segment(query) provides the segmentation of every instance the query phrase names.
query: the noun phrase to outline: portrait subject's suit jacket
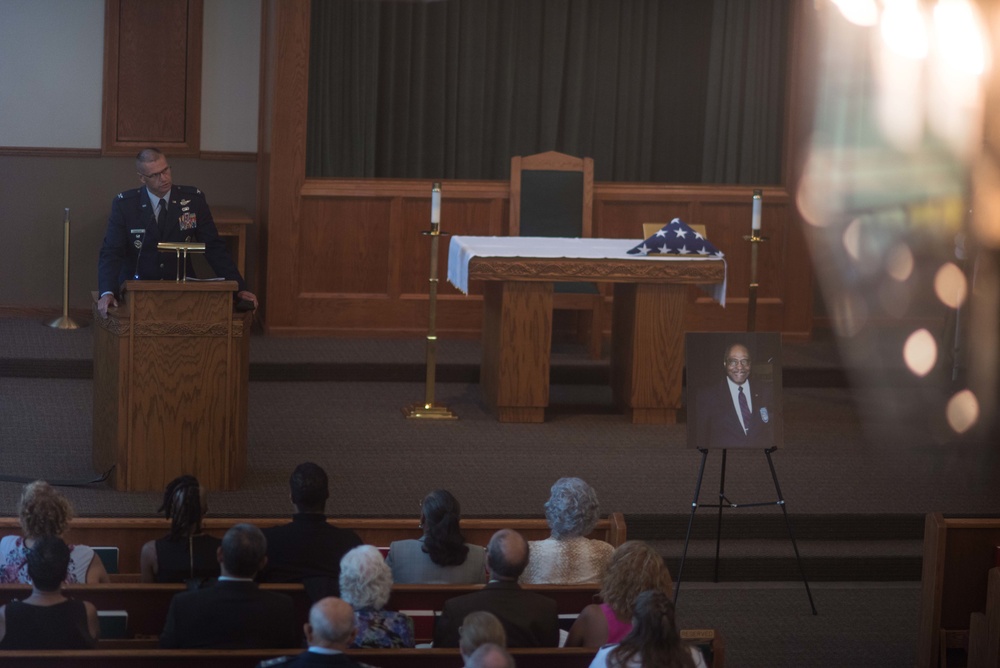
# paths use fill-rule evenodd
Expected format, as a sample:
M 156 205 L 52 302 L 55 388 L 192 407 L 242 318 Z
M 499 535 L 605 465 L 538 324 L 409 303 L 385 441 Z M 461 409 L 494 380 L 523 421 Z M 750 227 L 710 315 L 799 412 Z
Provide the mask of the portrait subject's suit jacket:
M 491 581 L 480 591 L 447 600 L 435 626 L 434 647 L 458 647 L 460 628 L 466 615 L 476 611 L 488 611 L 498 617 L 507 633 L 507 647 L 557 647 L 559 639 L 559 631 L 557 606 L 554 600 L 542 595 L 521 589 L 517 582 L 503 581 Z
M 121 192 L 113 200 L 107 228 L 99 259 L 99 295 L 109 291 L 120 296 L 120 286 L 126 280 L 134 279 L 137 273 L 140 280 L 175 280 L 177 273 L 177 261 L 175 252 L 159 252 L 156 244 L 160 242 L 196 242 L 206 244 L 205 258 L 217 276 L 237 282 L 239 291 L 246 290 L 246 285 L 218 232 L 204 194 L 195 187 L 174 185 L 165 197 L 168 201 L 164 234 L 160 233 L 154 214 L 155 207 L 145 186 Z M 195 276 L 189 263 L 187 276 Z
M 774 446 L 774 420 L 778 418 L 772 399 L 771 384 L 755 381 L 752 377 L 749 379 L 750 389 L 751 419 L 748 431 L 744 431 L 732 399 L 727 379 L 703 389 L 698 395 L 697 403 L 698 427 L 697 432 L 698 440 L 697 447 L 716 449 L 735 448 L 758 448 L 765 449 Z

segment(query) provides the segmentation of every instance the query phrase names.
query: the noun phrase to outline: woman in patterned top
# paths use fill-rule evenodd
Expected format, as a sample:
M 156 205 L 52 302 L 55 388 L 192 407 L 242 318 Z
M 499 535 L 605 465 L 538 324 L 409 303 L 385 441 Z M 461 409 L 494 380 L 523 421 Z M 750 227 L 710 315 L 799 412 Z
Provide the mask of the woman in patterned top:
M 413 622 L 406 614 L 383 609 L 389 598 L 393 582 L 391 571 L 378 549 L 370 545 L 362 545 L 352 549 L 342 558 L 340 566 L 340 597 L 354 607 L 357 635 L 351 647 L 380 648 L 414 647 Z
M 545 505 L 545 516 L 552 534 L 548 539 L 529 542 L 530 555 L 529 564 L 520 578 L 521 584 L 582 584 L 599 582 L 603 576 L 614 548 L 607 542 L 586 537 L 595 527 L 599 518 L 599 505 L 596 493 L 590 485 L 578 478 L 561 478 L 552 486 L 550 498 Z
M 19 502 L 19 521 L 23 536 L 6 536 L 0 539 L 0 583 L 32 583 L 27 566 L 27 555 L 36 540 L 44 536 L 63 537 L 73 513 L 70 503 L 45 481 L 38 480 L 25 486 Z M 103 564 L 91 547 L 80 545 L 71 545 L 70 560 L 65 579 L 66 584 L 85 583 L 106 583 L 110 580 Z

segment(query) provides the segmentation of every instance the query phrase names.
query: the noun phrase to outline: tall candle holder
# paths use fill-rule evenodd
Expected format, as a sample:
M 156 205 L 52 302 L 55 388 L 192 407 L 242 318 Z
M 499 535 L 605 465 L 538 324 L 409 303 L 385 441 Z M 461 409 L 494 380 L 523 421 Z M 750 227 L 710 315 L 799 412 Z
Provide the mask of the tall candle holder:
M 751 259 L 747 319 L 747 332 L 755 332 L 758 282 L 757 278 L 759 245 L 768 239 L 760 235 L 761 223 L 762 189 L 754 189 L 753 194 L 752 219 L 752 228 L 751 235 L 743 237 L 751 243 Z
M 69 316 L 69 280 L 70 258 L 70 217 L 69 208 L 64 208 L 64 258 L 63 267 L 64 271 L 63 282 L 63 310 L 61 316 L 47 323 L 49 327 L 57 329 L 70 330 L 78 329 L 80 326 L 73 318 Z
M 403 408 L 404 415 L 408 418 L 419 419 L 458 420 L 457 416 L 447 407 L 435 405 L 434 397 L 435 391 L 436 357 L 436 304 L 437 298 L 439 242 L 442 235 L 440 228 L 441 182 L 434 182 L 432 189 L 431 229 L 421 233 L 430 237 L 431 244 L 429 290 L 429 314 L 428 333 L 426 339 L 426 368 L 425 399 L 422 404 L 413 404 Z

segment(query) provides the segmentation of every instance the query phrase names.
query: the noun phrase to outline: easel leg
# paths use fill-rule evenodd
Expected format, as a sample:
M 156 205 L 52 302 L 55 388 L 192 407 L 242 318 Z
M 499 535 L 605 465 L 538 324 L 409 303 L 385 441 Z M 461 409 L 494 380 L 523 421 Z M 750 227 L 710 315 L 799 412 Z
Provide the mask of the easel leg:
M 727 450 L 723 448 L 722 457 L 718 511 L 717 524 L 717 535 L 714 568 L 714 573 L 713 582 L 719 583 L 719 562 L 720 552 L 721 534 L 722 516 L 725 499 L 725 478 L 726 472 Z
M 764 451 L 768 462 L 778 498 L 778 503 L 783 513 L 791 542 L 793 547 L 798 565 L 806 590 L 812 612 L 814 615 L 818 615 L 811 593 L 794 535 L 791 521 L 788 515 L 785 502 L 780 487 L 771 455 L 775 448 L 769 448 Z
M 700 492 L 708 451 L 707 449 L 699 448 L 702 456 L 694 494 L 694 498 L 691 505 L 691 512 L 687 529 L 684 546 L 675 583 L 674 602 L 675 606 L 679 596 L 680 587 L 682 580 L 682 576 L 690 539 L 695 513 L 698 507 L 698 503 Z

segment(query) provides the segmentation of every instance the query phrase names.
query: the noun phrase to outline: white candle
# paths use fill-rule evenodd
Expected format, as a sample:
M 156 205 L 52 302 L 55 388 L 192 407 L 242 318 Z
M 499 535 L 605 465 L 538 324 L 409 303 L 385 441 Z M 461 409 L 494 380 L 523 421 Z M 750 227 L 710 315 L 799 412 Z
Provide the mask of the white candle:
M 762 190 L 754 190 L 753 194 L 752 213 L 752 229 L 755 233 L 761 229 L 761 224 Z
M 432 194 L 431 223 L 440 223 L 441 191 L 441 185 L 438 181 L 433 184 Z

